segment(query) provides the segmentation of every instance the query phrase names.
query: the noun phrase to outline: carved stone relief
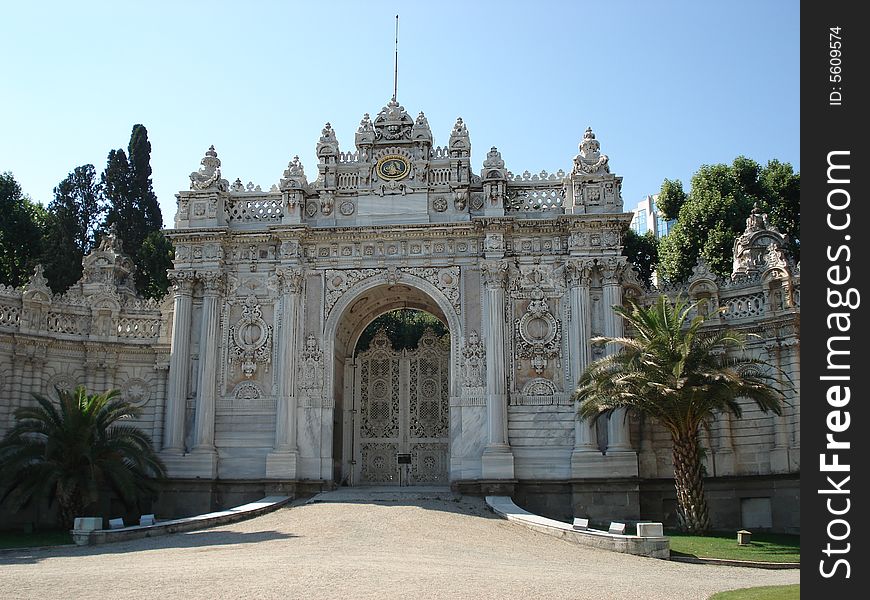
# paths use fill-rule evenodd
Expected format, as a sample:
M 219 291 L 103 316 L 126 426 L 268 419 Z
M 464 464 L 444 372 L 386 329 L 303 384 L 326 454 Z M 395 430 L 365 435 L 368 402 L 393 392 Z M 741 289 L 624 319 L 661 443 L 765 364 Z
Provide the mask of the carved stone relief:
M 554 317 L 540 288 L 535 288 L 532 293 L 532 298 L 524 315 L 515 321 L 515 326 L 517 353 L 519 357 L 529 359 L 531 365 L 538 374 L 542 373 L 548 360 L 558 356 L 562 337 L 562 322 Z
M 239 363 L 243 375 L 247 378 L 253 377 L 257 369 L 257 364 L 263 364 L 267 373 L 271 361 L 272 337 L 272 326 L 265 322 L 262 317 L 261 307 L 255 296 L 251 295 L 246 299 L 240 319 L 230 327 L 229 334 L 230 349 L 229 358 L 230 363 Z
M 305 346 L 299 357 L 297 386 L 300 406 L 305 407 L 311 407 L 318 406 L 321 400 L 323 384 L 323 354 L 315 335 L 310 334 L 306 337 Z

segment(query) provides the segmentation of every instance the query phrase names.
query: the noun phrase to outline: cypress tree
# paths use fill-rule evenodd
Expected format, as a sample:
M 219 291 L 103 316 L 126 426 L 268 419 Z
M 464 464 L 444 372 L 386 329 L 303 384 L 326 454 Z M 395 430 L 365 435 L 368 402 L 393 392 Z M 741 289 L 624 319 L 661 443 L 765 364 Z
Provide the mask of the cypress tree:
M 0 173 L 0 284 L 19 287 L 27 282 L 41 253 L 42 229 L 45 217 L 45 208 L 34 202 L 25 194 L 10 172 Z
M 48 207 L 48 216 L 46 223 L 42 261 L 50 287 L 56 292 L 62 292 L 81 278 L 82 272 L 82 258 L 96 246 L 96 232 L 100 217 L 104 211 L 102 184 L 96 181 L 96 173 L 93 165 L 79 166 L 54 188 L 54 198 Z
M 162 216 L 158 201 L 152 187 L 150 160 L 151 146 L 147 136 L 147 130 L 142 124 L 135 124 L 132 131 L 126 155 L 122 149 L 114 150 L 109 153 L 106 169 L 102 179 L 109 206 L 105 227 L 115 226 L 125 253 L 132 257 L 137 268 L 136 277 L 136 287 L 141 294 L 150 298 L 163 296 L 168 288 L 166 270 L 171 268 L 171 246 L 161 233 Z

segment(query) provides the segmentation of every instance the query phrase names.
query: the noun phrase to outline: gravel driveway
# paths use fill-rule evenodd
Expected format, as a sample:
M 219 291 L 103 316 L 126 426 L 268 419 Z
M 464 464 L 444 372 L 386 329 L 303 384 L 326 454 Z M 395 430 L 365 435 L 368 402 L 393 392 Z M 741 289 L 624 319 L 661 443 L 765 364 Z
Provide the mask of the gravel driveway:
M 394 501 L 318 503 L 288 507 L 255 519 L 202 531 L 93 547 L 71 547 L 0 554 L 0 598 L 80 598 L 97 599 L 160 598 L 185 600 L 231 598 L 299 598 L 352 600 L 373 598 L 576 599 L 704 600 L 717 591 L 749 586 L 799 583 L 798 570 L 767 570 L 683 564 L 613 553 L 571 544 L 502 520 L 489 511 L 481 499 L 466 498 L 451 500 L 426 499 Z

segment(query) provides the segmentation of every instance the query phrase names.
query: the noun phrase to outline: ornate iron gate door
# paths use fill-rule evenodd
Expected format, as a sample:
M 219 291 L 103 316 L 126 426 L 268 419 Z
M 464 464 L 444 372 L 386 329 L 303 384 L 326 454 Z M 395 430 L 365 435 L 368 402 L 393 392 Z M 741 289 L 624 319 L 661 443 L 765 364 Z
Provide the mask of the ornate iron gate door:
M 354 435 L 356 442 L 354 451 L 357 473 L 355 480 L 363 484 L 400 484 L 400 470 L 396 456 L 401 453 L 411 454 L 408 484 L 447 484 L 449 417 L 449 352 L 431 330 L 427 330 L 420 339 L 416 350 L 395 351 L 382 330 L 373 338 L 369 349 L 358 356 L 354 404 L 357 409 Z

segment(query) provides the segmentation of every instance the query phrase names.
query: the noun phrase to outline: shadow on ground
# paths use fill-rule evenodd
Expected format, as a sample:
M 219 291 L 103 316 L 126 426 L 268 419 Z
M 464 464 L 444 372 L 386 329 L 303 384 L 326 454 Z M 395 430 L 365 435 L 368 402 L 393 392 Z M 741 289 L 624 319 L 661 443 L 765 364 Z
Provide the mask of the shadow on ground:
M 120 542 L 95 546 L 63 546 L 36 549 L 24 548 L 19 551 L 9 550 L 0 555 L 0 565 L 9 564 L 28 564 L 37 563 L 50 558 L 77 556 L 94 556 L 182 548 L 202 548 L 238 544 L 248 544 L 296 538 L 301 536 L 276 531 L 242 532 L 217 530 L 202 530 L 192 532 L 171 534 L 124 542 Z

